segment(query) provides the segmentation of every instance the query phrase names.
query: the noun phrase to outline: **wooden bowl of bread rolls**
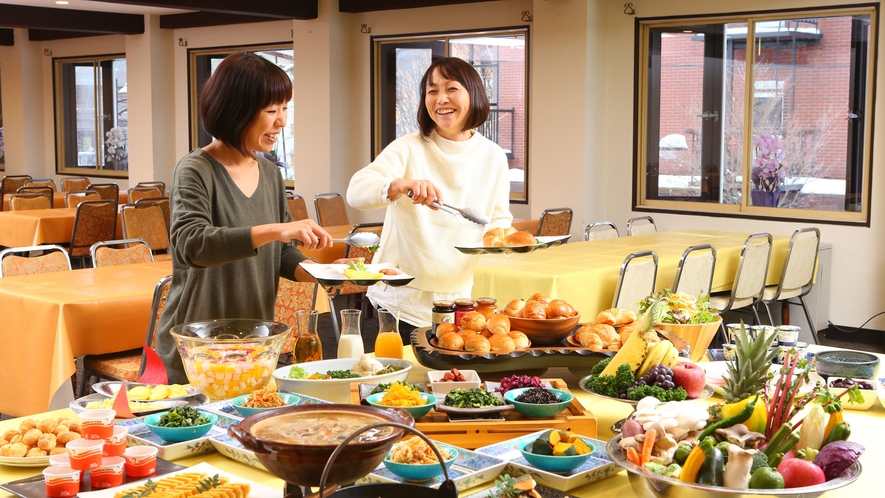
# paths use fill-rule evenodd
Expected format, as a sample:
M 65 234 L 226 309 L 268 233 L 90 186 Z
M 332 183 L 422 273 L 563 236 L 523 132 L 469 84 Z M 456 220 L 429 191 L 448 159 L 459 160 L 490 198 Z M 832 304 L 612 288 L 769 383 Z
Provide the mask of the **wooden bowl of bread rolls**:
M 565 300 L 551 298 L 540 293 L 536 293 L 526 300 L 520 299 L 514 299 L 507 304 L 502 313 L 510 318 L 511 330 L 523 332 L 535 346 L 554 345 L 559 343 L 570 334 L 580 319 L 580 314 L 569 304 Z

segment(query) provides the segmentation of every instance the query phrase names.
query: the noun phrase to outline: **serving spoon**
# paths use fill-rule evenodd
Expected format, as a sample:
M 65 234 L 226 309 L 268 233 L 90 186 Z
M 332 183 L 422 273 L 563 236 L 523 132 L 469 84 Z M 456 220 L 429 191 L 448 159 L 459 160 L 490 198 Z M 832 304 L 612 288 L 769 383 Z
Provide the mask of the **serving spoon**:
M 447 204 L 434 201 L 430 205 L 450 214 L 463 221 L 468 221 L 480 225 L 486 225 L 490 223 L 490 221 L 487 217 L 477 210 L 472 208 L 458 208 Z M 409 190 L 407 194 L 411 199 L 413 195 L 412 190 Z
M 350 234 L 346 237 L 342 239 L 333 239 L 333 242 L 340 243 L 344 243 L 352 246 L 361 247 L 371 247 L 380 244 L 380 239 L 378 235 L 372 232 L 355 232 L 357 233 Z

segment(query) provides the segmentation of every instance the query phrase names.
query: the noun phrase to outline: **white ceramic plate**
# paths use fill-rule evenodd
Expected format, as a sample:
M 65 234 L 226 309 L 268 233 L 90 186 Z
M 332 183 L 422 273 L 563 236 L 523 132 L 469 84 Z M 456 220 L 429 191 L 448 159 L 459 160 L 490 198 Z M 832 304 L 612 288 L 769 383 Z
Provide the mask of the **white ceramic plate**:
M 459 453 L 458 457 L 448 470 L 449 478 L 456 483 L 458 489 L 464 490 L 493 480 L 500 474 L 506 464 L 504 460 L 491 456 L 481 454 L 477 452 L 434 441 L 441 446 L 449 446 L 455 448 Z M 382 462 L 374 471 L 356 482 L 357 484 L 374 483 L 405 483 L 405 480 L 389 471 Z M 439 476 L 422 484 L 434 488 L 438 487 L 443 480 L 443 476 Z
M 150 407 L 142 409 L 132 409 L 132 403 L 130 403 L 130 409 L 134 415 L 146 415 L 152 413 L 169 410 L 169 409 L 190 404 L 190 401 L 186 399 L 174 399 L 172 400 L 164 400 L 145 402 L 134 401 L 133 403 L 138 403 L 146 406 L 150 405 Z M 87 404 L 94 402 L 101 402 L 110 398 L 102 394 L 96 393 L 79 398 L 70 402 L 69 407 L 74 413 L 79 413 L 87 409 Z
M 389 285 L 396 286 L 404 285 L 412 281 L 414 277 L 404 273 L 400 269 L 398 275 L 385 275 L 379 279 L 349 279 L 344 274 L 344 269 L 349 266 L 345 264 L 302 264 L 301 266 L 323 286 L 337 286 L 349 281 L 362 286 L 372 285 L 379 282 L 383 282 Z M 378 264 L 365 264 L 369 272 L 377 273 L 382 269 L 395 269 L 394 265 L 387 263 L 380 263 Z
M 205 462 L 202 462 L 189 468 L 185 469 L 152 479 L 159 480 L 183 473 L 188 472 L 197 472 L 206 474 L 210 476 L 216 475 L 227 477 L 231 483 L 248 483 L 251 488 L 249 494 L 249 498 L 283 498 L 283 490 L 274 488 L 245 479 L 217 468 Z M 116 487 L 98 491 L 86 492 L 79 493 L 78 496 L 82 498 L 113 498 L 116 493 L 128 489 L 134 488 L 142 484 L 145 481 L 137 481 Z
M 541 249 L 544 249 L 564 243 L 569 239 L 571 235 L 566 235 L 562 236 L 542 236 L 536 237 L 537 244 L 525 246 L 520 246 L 490 247 L 484 246 L 482 242 L 461 245 L 456 247 L 460 252 L 473 255 L 478 254 L 496 254 L 519 253 L 526 253 Z
M 404 367 L 402 370 L 382 375 L 369 376 L 350 379 L 335 379 L 319 380 L 293 379 L 288 377 L 291 368 L 297 365 L 306 371 L 309 375 L 315 373 L 324 373 L 330 370 L 348 370 L 360 360 L 353 358 L 344 358 L 307 362 L 278 368 L 273 373 L 278 388 L 282 391 L 305 395 L 335 403 L 350 404 L 351 400 L 350 387 L 352 383 L 372 383 L 376 384 L 393 382 L 399 380 L 405 382 L 414 364 L 406 360 L 387 358 L 376 359 L 386 366 L 391 364 Z
M 143 418 L 123 420 L 118 420 L 115 425 L 127 427 L 128 433 L 127 446 L 155 446 L 158 450 L 158 457 L 168 461 L 172 461 L 212 451 L 214 448 L 208 438 L 219 434 L 226 433 L 228 426 L 238 424 L 240 420 L 219 416 L 217 421 L 207 434 L 199 438 L 181 442 L 167 442 L 152 432 L 143 422 Z
M 92 386 L 94 391 L 107 397 L 115 397 L 117 394 L 123 383 L 118 381 L 111 381 L 107 382 L 101 382 L 97 383 Z M 183 399 L 198 395 L 202 393 L 202 389 L 188 385 L 184 386 L 188 395 L 166 398 L 168 400 L 174 400 Z M 134 388 L 144 386 L 144 387 L 153 388 L 158 384 L 152 384 L 132 383 L 126 382 L 127 392 Z
M 476 449 L 480 453 L 496 457 L 507 461 L 505 472 L 514 477 L 527 473 L 531 475 L 536 482 L 558 490 L 565 491 L 608 477 L 617 473 L 620 469 L 607 454 L 604 441 L 582 436 L 582 440 L 593 448 L 591 456 L 586 462 L 576 469 L 567 473 L 555 473 L 542 470 L 532 466 L 522 455 L 517 446 L 523 442 L 535 440 L 547 431 L 543 430 L 534 433 Z
M 0 457 L 0 465 L 3 465 L 15 467 L 47 467 L 49 464 L 49 456 L 44 457 Z

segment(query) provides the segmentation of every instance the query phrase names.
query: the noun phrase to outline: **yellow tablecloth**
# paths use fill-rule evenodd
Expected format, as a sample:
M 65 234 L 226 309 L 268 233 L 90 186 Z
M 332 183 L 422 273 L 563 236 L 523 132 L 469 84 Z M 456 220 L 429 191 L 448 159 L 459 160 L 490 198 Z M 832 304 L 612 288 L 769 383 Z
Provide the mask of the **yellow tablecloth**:
M 76 208 L 56 208 L 50 209 L 0 212 L 0 246 L 17 247 L 57 243 L 70 244 L 75 220 Z M 118 213 L 117 221 L 116 238 L 122 238 L 122 218 Z
M 851 485 L 828 493 L 826 498 L 846 498 L 858 496 L 878 496 L 879 486 L 877 475 L 877 466 L 885 461 L 885 441 L 879 428 L 885 421 L 885 410 L 878 401 L 869 411 L 847 411 L 845 417 L 852 427 L 852 440 L 859 442 L 867 448 L 860 460 L 865 469 L 859 479 Z M 568 384 L 571 391 L 583 405 L 594 413 L 599 423 L 599 439 L 608 440 L 614 435 L 609 428 L 614 422 L 631 414 L 632 406 L 626 403 L 596 397 L 580 389 L 577 378 L 564 368 L 549 369 L 545 377 L 563 378 Z M 284 482 L 267 473 L 225 457 L 218 453 L 212 452 L 176 461 L 180 465 L 191 466 L 201 462 L 206 462 L 222 470 L 262 484 L 282 489 Z M 625 470 L 613 476 L 572 490 L 567 495 L 587 498 L 600 496 L 626 498 L 637 496 L 631 488 Z M 38 475 L 41 469 L 8 467 L 0 465 L 0 483 Z M 406 350 L 403 357 L 413 362 L 414 366 L 409 377 L 410 382 L 426 381 L 427 369 L 417 363 L 411 350 Z M 20 420 L 0 421 L 0 432 L 18 427 Z M 60 410 L 33 416 L 38 420 L 52 416 L 70 415 L 69 410 Z M 461 497 L 480 491 L 482 486 L 467 490 L 462 490 Z M 811 345 L 812 351 L 831 349 Z M 0 489 L 0 497 L 12 496 Z M 720 401 L 715 395 L 709 402 Z
M 537 292 L 569 302 L 575 309 L 589 317 L 611 306 L 621 266 L 625 258 L 634 251 L 655 250 L 659 258 L 656 287 L 658 291 L 673 284 L 680 257 L 689 245 L 712 244 L 717 248 L 717 258 L 712 288 L 713 293 L 731 289 L 742 247 L 749 234 L 707 230 L 673 230 L 648 235 L 624 237 L 606 240 L 573 242 L 529 253 L 504 255 L 490 254 L 480 256 L 474 275 L 473 296 L 494 296 L 502 306 L 513 299 L 525 299 Z M 790 237 L 775 235 L 768 275 L 768 284 L 776 284 L 780 277 Z

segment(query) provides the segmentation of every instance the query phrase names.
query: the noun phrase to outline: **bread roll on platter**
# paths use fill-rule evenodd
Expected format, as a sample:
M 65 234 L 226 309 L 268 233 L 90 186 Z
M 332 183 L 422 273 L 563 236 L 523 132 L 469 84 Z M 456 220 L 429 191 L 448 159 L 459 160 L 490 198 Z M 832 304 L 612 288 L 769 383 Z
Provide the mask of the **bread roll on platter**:
M 475 334 L 469 337 L 465 342 L 464 349 L 468 351 L 479 352 L 489 352 L 491 348 L 490 340 L 480 334 Z
M 514 342 L 516 349 L 520 349 L 524 348 L 529 347 L 530 343 L 529 339 L 523 332 L 517 331 L 512 331 L 507 334 Z
M 632 310 L 617 308 L 610 308 L 612 309 L 603 310 L 598 314 L 596 322 L 611 325 L 616 327 L 628 324 L 636 320 L 636 313 Z
M 559 299 L 553 299 L 548 305 L 545 311 L 546 319 L 563 318 L 568 318 L 576 315 L 577 313 L 571 305 L 564 301 Z
M 575 337 L 580 344 L 584 347 L 594 351 L 603 350 L 619 350 L 621 346 L 621 339 L 614 327 L 607 324 L 583 324 L 575 333 Z
M 474 311 L 466 313 L 461 317 L 460 328 L 462 329 L 469 329 L 478 332 L 482 331 L 486 324 L 486 318 L 482 313 Z
M 503 311 L 505 315 L 513 317 L 522 317 L 522 311 L 526 303 L 524 299 L 514 299 L 509 302 Z
M 443 335 L 450 332 L 458 332 L 458 327 L 453 323 L 445 322 L 447 323 L 440 323 L 436 329 L 435 334 L 438 339 Z
M 483 245 L 486 247 L 502 247 L 506 245 L 505 240 L 509 235 L 517 232 L 515 228 L 509 227 L 505 228 L 494 228 L 487 231 L 483 236 Z
M 495 334 L 506 334 L 510 332 L 511 328 L 511 323 L 508 316 L 500 313 L 495 313 L 486 323 L 486 329 Z
M 478 332 L 468 329 L 463 329 L 465 330 L 461 330 L 456 334 L 460 335 L 465 342 L 471 337 L 478 334 L 476 333 Z
M 464 340 L 458 333 L 454 332 L 448 332 L 441 336 L 438 340 L 439 347 L 448 349 L 461 350 L 464 348 Z
M 493 334 L 489 340 L 491 351 L 501 353 L 508 353 L 516 349 L 515 341 L 506 334 Z
M 493 334 L 488 328 L 484 328 L 480 333 L 482 335 L 487 338 L 490 338 Z

